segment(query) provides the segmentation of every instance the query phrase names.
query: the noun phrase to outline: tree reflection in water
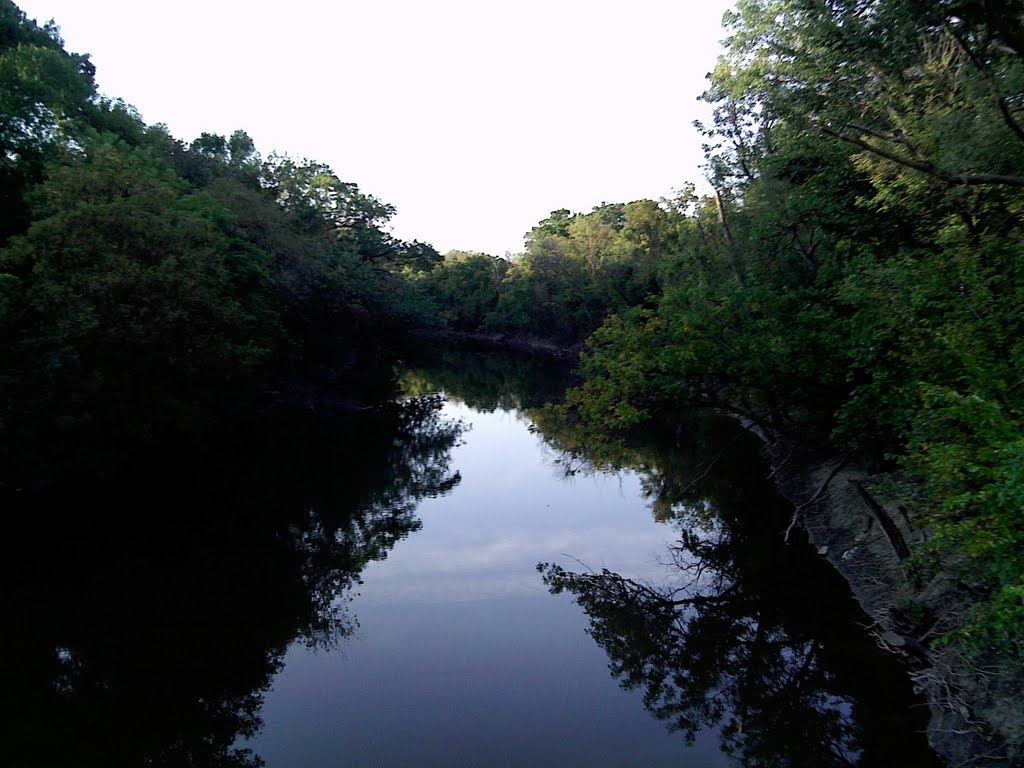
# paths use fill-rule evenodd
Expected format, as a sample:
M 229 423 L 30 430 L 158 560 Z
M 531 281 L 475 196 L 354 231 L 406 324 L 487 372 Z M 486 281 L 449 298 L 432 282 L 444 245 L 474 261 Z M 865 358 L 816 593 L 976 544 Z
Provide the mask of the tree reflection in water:
M 647 710 L 692 741 L 699 730 L 716 729 L 722 751 L 742 766 L 845 766 L 940 765 L 921 734 L 928 712 L 914 700 L 905 674 L 897 660 L 880 652 L 865 628 L 868 622 L 836 575 L 803 543 L 786 545 L 780 533 L 785 527 L 786 507 L 765 481 L 756 454 L 756 444 L 728 421 L 708 415 L 694 417 L 685 425 L 686 441 L 670 433 L 659 443 L 648 438 L 638 447 L 574 428 L 551 413 L 539 413 L 538 423 L 549 442 L 561 451 L 559 461 L 570 472 L 633 467 L 639 472 L 654 512 L 678 529 L 678 540 L 668 551 L 664 584 L 645 583 L 608 570 L 568 569 L 552 563 L 537 566 L 552 593 L 569 593 L 589 616 L 591 636 L 608 652 L 611 671 L 626 689 L 642 689 Z
M 352 417 L 276 421 L 190 456 L 171 449 L 115 482 L 85 482 L 37 492 L 12 492 L 4 502 L 8 530 L 2 544 L 3 595 L 0 599 L 0 764 L 24 766 L 261 765 L 260 757 L 235 745 L 259 730 L 262 697 L 292 640 L 331 646 L 352 632 L 356 622 L 346 606 L 364 568 L 421 525 L 414 512 L 420 499 L 448 492 L 460 478 L 449 469 L 449 455 L 461 428 L 440 418 L 438 398 L 419 398 Z
M 489 413 L 499 410 L 515 414 L 563 399 L 566 388 L 574 381 L 570 365 L 536 357 L 484 350 L 419 348 L 411 352 L 405 363 L 399 383 L 402 391 L 412 395 L 443 392 L 477 411 Z

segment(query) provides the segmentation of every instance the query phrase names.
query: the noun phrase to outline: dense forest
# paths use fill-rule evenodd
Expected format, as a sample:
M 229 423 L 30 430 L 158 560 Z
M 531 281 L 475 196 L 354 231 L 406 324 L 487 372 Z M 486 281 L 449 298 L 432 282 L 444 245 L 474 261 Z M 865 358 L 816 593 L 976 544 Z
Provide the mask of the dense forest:
M 0 446 L 7 482 L 27 482 L 56 454 L 104 462 L 109 454 L 175 433 L 202 433 L 231 415 L 280 405 L 358 407 L 383 345 L 412 331 L 543 339 L 568 347 L 583 344 L 582 381 L 556 415 L 601 430 L 631 430 L 693 404 L 735 413 L 768 437 L 847 457 L 881 475 L 926 524 L 929 536 L 908 561 L 922 579 L 939 568 L 956 573 L 974 606 L 935 641 L 1024 659 L 1024 84 L 1024 2 L 1010 0 L 741 0 L 725 20 L 725 48 L 703 97 L 715 110 L 704 131 L 709 195 L 687 185 L 670 199 L 599 205 L 589 212 L 554 211 L 527 233 L 525 253 L 506 258 L 471 252 L 438 253 L 427 244 L 396 240 L 386 228 L 393 209 L 315 161 L 259 154 L 245 131 L 182 142 L 160 125 L 146 126 L 129 105 L 98 95 L 88 57 L 66 52 L 55 25 L 37 26 L 8 0 L 0 0 Z

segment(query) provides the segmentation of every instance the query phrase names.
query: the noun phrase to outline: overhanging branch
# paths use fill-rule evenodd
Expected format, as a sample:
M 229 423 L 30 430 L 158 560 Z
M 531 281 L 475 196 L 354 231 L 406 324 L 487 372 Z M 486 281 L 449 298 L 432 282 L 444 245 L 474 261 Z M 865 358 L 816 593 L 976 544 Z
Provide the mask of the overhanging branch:
M 842 130 L 837 130 L 826 125 L 820 125 L 823 132 L 872 154 L 907 168 L 912 169 L 952 185 L 975 186 L 989 184 L 997 184 L 1024 187 L 1024 176 L 981 173 L 954 173 L 938 168 L 931 162 L 903 156 L 894 151 L 888 150 L 873 144 L 861 137 Z M 869 135 L 879 136 L 873 132 Z

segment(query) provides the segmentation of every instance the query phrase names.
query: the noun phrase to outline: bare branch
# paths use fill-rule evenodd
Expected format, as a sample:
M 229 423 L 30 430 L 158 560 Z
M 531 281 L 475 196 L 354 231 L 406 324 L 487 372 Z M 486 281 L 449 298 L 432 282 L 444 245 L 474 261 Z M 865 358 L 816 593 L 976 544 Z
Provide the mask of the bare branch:
M 793 528 L 796 524 L 802 510 L 814 502 L 818 499 L 841 469 L 847 464 L 849 457 L 844 454 L 822 483 L 816 492 L 806 501 L 795 507 L 792 518 L 785 532 L 784 541 L 788 543 L 789 536 Z

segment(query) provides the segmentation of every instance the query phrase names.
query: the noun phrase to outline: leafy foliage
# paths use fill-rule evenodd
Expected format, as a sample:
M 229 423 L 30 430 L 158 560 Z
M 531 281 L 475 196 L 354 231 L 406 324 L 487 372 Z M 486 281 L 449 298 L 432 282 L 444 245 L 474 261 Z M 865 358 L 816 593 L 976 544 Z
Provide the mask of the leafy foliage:
M 573 214 L 564 209 L 554 212 L 527 235 L 527 251 L 509 260 L 486 255 L 453 251 L 423 279 L 440 307 L 443 319 L 457 330 L 498 332 L 551 339 L 569 345 L 586 339 L 612 313 L 644 302 L 659 291 L 657 264 L 675 238 L 680 217 L 655 201 L 641 200 L 626 204 L 602 204 L 586 214 Z

